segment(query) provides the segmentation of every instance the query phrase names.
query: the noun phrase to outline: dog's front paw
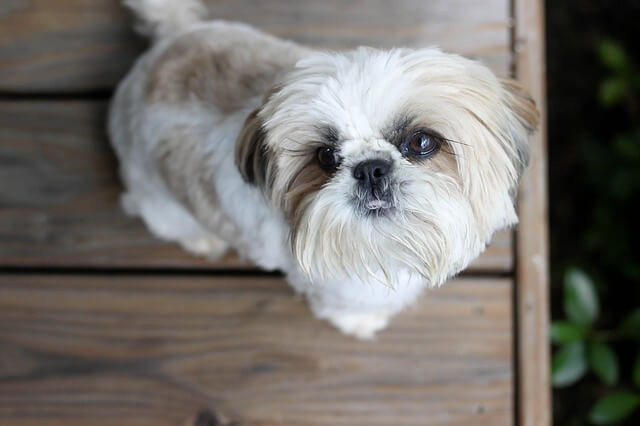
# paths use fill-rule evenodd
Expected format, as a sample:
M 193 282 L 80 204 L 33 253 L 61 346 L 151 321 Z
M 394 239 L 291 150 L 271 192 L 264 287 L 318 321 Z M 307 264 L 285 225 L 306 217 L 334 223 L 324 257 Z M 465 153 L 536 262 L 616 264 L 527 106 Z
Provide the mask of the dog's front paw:
M 224 240 L 212 234 L 209 234 L 181 240 L 180 242 L 183 248 L 192 254 L 205 257 L 211 260 L 214 260 L 220 257 L 228 250 L 229 246 Z
M 343 333 L 364 340 L 371 340 L 375 338 L 375 333 L 388 325 L 390 315 L 385 312 L 371 312 L 367 313 L 339 313 L 327 315 L 325 318 Z

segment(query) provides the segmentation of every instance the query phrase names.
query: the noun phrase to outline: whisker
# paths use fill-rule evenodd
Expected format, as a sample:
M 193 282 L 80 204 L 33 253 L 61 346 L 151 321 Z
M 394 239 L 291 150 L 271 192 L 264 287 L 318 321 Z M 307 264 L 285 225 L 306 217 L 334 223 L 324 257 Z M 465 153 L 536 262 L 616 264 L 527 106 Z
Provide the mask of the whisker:
M 441 151 L 446 153 L 455 157 L 458 157 L 463 158 L 458 154 L 457 154 L 454 152 L 448 151 L 441 148 Z
M 454 143 L 466 146 L 473 147 L 470 145 L 459 141 L 451 140 L 453 139 L 441 138 L 444 140 L 450 143 Z

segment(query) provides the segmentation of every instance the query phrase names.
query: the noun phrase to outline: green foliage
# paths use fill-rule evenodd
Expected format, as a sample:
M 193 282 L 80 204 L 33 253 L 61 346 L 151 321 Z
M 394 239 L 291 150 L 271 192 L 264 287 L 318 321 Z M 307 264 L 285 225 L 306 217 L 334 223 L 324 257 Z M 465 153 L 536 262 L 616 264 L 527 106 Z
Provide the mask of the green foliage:
M 552 342 L 558 344 L 584 340 L 588 329 L 583 326 L 566 321 L 556 321 L 551 326 L 550 333 Z
M 597 46 L 597 51 L 602 63 L 612 71 L 620 73 L 627 72 L 629 69 L 629 60 L 623 47 L 618 42 L 608 39 L 600 41 Z
M 619 103 L 623 99 L 625 94 L 629 89 L 626 79 L 614 77 L 604 80 L 601 84 L 599 90 L 599 100 L 604 106 L 609 107 Z
M 637 48 L 637 19 L 640 2 L 597 2 L 580 0 L 575 2 L 547 2 L 548 58 L 548 82 L 550 201 L 552 272 L 552 308 L 554 321 L 549 334 L 553 345 L 554 423 L 563 426 L 583 426 L 590 424 L 640 425 L 640 332 L 640 238 L 636 205 L 640 197 L 640 52 Z
M 623 321 L 619 329 L 621 334 L 632 339 L 640 339 L 640 307 L 631 312 Z
M 635 362 L 633 370 L 633 381 L 636 387 L 640 388 L 640 350 L 639 352 Z
M 599 316 L 600 306 L 597 289 L 592 279 L 581 269 L 573 267 L 567 270 L 564 277 L 564 297 L 563 304 L 568 320 L 552 322 L 551 331 L 551 340 L 559 346 L 552 357 L 552 385 L 558 388 L 574 385 L 584 377 L 589 371 L 597 377 L 607 390 L 603 396 L 595 402 L 589 414 L 590 422 L 597 425 L 617 423 L 631 416 L 640 406 L 640 391 L 616 390 L 620 375 L 620 365 L 614 348 L 608 340 L 630 340 L 640 344 L 640 307 L 630 313 L 614 331 L 601 330 L 596 327 Z M 640 349 L 630 375 L 632 383 L 640 390 Z
M 603 65 L 611 71 L 611 75 L 604 80 L 600 85 L 598 94 L 601 104 L 606 107 L 611 107 L 618 104 L 627 98 L 634 87 L 636 88 L 640 77 L 637 73 L 634 73 L 631 63 L 623 47 L 618 43 L 612 40 L 601 40 L 597 47 L 597 52 Z
M 590 325 L 597 318 L 599 311 L 599 305 L 595 289 L 591 280 L 584 272 L 576 268 L 571 268 L 565 273 L 564 286 L 564 307 L 565 313 L 572 322 L 579 325 Z
M 587 369 L 587 365 L 584 342 L 580 341 L 576 341 L 567 343 L 561 346 L 552 359 L 552 384 L 557 387 L 565 387 L 573 384 L 583 377 Z
M 589 414 L 589 418 L 592 423 L 598 425 L 606 425 L 618 422 L 630 416 L 640 405 L 640 395 L 629 392 L 616 392 L 599 399 Z
M 609 344 L 598 341 L 592 341 L 589 346 L 589 365 L 591 369 L 600 379 L 604 384 L 611 386 L 616 384 L 618 380 L 619 368 L 617 358 L 613 350 Z

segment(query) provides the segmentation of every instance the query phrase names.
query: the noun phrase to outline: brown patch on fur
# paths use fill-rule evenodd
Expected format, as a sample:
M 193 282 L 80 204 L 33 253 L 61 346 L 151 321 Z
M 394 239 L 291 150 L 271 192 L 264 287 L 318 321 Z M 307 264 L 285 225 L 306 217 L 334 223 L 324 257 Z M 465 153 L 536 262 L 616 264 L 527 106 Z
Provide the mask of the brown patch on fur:
M 462 188 L 462 179 L 460 175 L 456 158 L 448 146 L 443 146 L 443 148 L 435 155 L 424 161 L 425 167 L 428 167 L 430 170 L 449 176 L 454 179 L 457 184 Z
M 256 109 L 248 116 L 235 144 L 235 163 L 243 178 L 247 183 L 254 184 L 263 190 L 271 186 L 275 172 L 275 154 L 266 145 L 266 135 L 262 126 L 262 122 L 258 116 L 259 109 Z
M 223 43 L 215 42 L 198 33 L 183 35 L 166 49 L 151 65 L 146 91 L 146 98 L 152 102 L 182 103 L 195 101 L 211 105 L 223 113 L 231 113 L 246 105 L 248 99 L 262 94 L 267 91 L 290 64 L 274 55 L 268 49 L 261 51 L 258 46 L 251 46 L 251 54 L 247 53 L 247 41 L 241 40 Z
M 246 183 L 255 184 L 264 191 L 267 187 L 271 187 L 275 178 L 276 172 L 275 152 L 267 147 L 266 142 L 266 135 L 259 117 L 260 108 L 256 108 L 246 119 L 242 129 L 236 141 L 235 148 L 235 164 Z M 268 90 L 263 100 L 263 105 L 268 102 L 269 98 L 280 90 L 281 86 L 276 86 Z
M 207 183 L 209 171 L 198 140 L 186 126 L 184 127 L 176 127 L 167 132 L 166 136 L 159 140 L 154 150 L 154 155 L 158 171 L 168 188 L 178 201 L 190 210 L 194 211 L 197 198 L 207 198 L 211 203 L 216 204 L 216 196 L 214 186 Z
M 194 155 L 193 150 L 198 148 L 192 139 L 188 128 L 184 127 L 177 127 L 170 130 L 166 136 L 159 140 L 154 149 L 154 154 L 157 167 L 160 175 L 171 192 L 175 194 L 179 194 L 183 197 L 179 200 L 184 204 L 187 202 L 184 188 L 188 187 L 188 177 L 185 172 L 184 166 L 189 164 Z
M 301 205 L 302 201 L 310 195 L 320 190 L 325 183 L 329 180 L 329 175 L 316 164 L 315 160 L 311 160 L 298 170 L 288 185 L 284 201 L 284 210 L 286 217 L 291 218 L 296 217 Z
M 538 127 L 540 118 L 535 102 L 519 82 L 509 79 L 502 79 L 501 83 L 506 90 L 505 103 L 510 110 L 514 113 L 515 118 L 522 126 L 526 132 L 515 132 L 511 136 L 513 140 L 513 145 L 515 153 L 514 163 L 518 176 L 518 181 L 529 162 L 530 150 L 529 146 L 528 135 L 532 134 Z M 510 189 L 511 197 L 515 199 L 517 192 L 517 184 Z
M 503 86 L 507 91 L 508 95 L 506 101 L 508 107 L 513 111 L 514 111 L 521 123 L 530 133 L 536 130 L 538 126 L 540 118 L 540 115 L 535 102 L 532 98 L 519 82 L 511 79 L 500 79 Z
M 219 200 L 208 155 L 202 146 L 201 139 L 186 126 L 176 126 L 166 132 L 155 147 L 153 154 L 159 174 L 172 194 L 180 204 L 190 211 L 200 224 L 207 229 L 214 230 L 233 225 L 227 216 L 219 207 Z
M 315 164 L 313 160 L 300 168 L 288 186 L 286 195 L 283 204 L 283 210 L 291 228 L 290 235 L 292 236 L 291 241 L 291 247 L 294 252 L 296 251 L 295 244 L 296 236 L 299 236 L 299 230 L 303 223 L 304 214 L 306 210 L 312 202 L 312 194 L 317 193 L 330 178 L 328 174 Z

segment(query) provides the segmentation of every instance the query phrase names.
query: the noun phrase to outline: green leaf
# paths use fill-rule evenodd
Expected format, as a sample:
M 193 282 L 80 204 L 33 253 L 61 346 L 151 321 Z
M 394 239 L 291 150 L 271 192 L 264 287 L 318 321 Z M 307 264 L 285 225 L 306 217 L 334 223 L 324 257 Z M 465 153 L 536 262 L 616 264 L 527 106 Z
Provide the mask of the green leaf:
M 629 68 L 629 61 L 626 53 L 623 47 L 618 42 L 611 40 L 603 40 L 598 43 L 597 50 L 598 54 L 603 64 L 612 70 L 622 72 Z
M 593 323 L 598 316 L 599 310 L 598 298 L 592 280 L 581 270 L 575 267 L 567 269 L 564 279 L 564 310 L 571 322 L 581 325 L 589 325 Z
M 591 369 L 600 379 L 604 384 L 611 386 L 617 383 L 619 374 L 618 360 L 611 346 L 605 343 L 593 341 L 589 346 L 589 352 L 588 356 Z
M 634 383 L 636 387 L 640 388 L 640 352 L 639 352 L 635 362 L 634 364 L 632 376 L 633 382 Z
M 618 330 L 625 336 L 631 339 L 640 340 L 640 308 L 637 308 L 628 315 L 622 322 Z
M 550 331 L 551 340 L 555 343 L 559 344 L 568 342 L 584 340 L 586 336 L 586 328 L 580 325 L 564 321 L 556 321 L 552 323 Z
M 633 134 L 620 134 L 615 137 L 614 141 L 614 145 L 617 152 L 620 157 L 627 158 L 637 161 L 640 157 L 640 137 Z
M 619 77 L 611 77 L 602 81 L 598 89 L 598 97 L 602 105 L 606 107 L 610 107 L 620 102 L 626 95 L 629 89 L 627 81 Z
M 584 376 L 587 368 L 587 363 L 585 353 L 585 347 L 583 341 L 564 343 L 554 355 L 552 361 L 552 382 L 555 387 L 566 387 L 576 382 Z
M 606 396 L 597 401 L 589 414 L 589 418 L 591 422 L 597 425 L 602 425 L 611 424 L 623 420 L 632 414 L 634 410 L 640 406 L 640 395 L 629 392 L 618 392 Z

